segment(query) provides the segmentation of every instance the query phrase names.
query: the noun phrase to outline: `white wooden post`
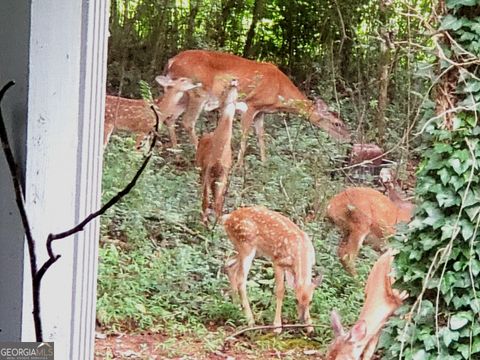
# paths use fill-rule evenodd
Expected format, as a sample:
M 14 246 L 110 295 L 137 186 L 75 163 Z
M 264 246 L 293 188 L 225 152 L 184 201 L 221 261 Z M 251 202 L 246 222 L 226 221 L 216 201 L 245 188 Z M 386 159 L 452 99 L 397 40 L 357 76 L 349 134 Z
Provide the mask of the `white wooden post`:
M 0 39 L 0 85 L 11 78 L 17 81 L 16 89 L 7 95 L 5 116 L 8 117 L 17 155 L 24 175 L 27 208 L 37 246 L 39 266 L 46 259 L 45 242 L 48 233 L 67 230 L 100 206 L 101 184 L 103 117 L 106 74 L 106 50 L 108 27 L 108 0 L 46 0 L 38 1 L 16 0 L 2 0 L 0 4 L 0 21 L 2 28 Z M 43 279 L 41 299 L 45 341 L 55 341 L 55 359 L 93 359 L 98 233 L 98 222 L 93 222 L 81 233 L 54 243 L 54 253 L 63 255 L 49 270 Z M 0 340 L 35 341 L 32 317 L 31 284 L 29 265 L 11 189 L 6 172 L 0 171 L 0 195 L 7 200 L 5 209 L 0 210 L 0 244 L 5 244 L 10 255 L 0 254 L 0 261 L 10 256 L 8 269 L 1 262 L 0 287 Z M 4 289 L 12 289 L 13 295 L 3 299 Z M 7 169 L 2 154 L 0 162 L 1 169 Z M 2 309 L 4 302 L 9 308 Z M 3 332 L 4 315 L 6 327 Z

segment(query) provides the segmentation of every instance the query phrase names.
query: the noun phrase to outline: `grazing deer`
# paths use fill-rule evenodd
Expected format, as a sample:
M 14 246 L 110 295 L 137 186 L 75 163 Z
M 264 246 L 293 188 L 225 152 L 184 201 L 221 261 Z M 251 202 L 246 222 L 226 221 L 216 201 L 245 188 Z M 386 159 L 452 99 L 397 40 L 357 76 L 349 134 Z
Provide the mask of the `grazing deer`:
M 392 268 L 393 254 L 390 249 L 380 257 L 374 265 L 369 275 L 365 288 L 365 301 L 358 320 L 353 326 L 349 332 L 344 331 L 339 315 L 333 310 L 331 317 L 335 338 L 328 350 L 326 360 L 370 360 L 373 355 L 382 329 L 387 320 L 409 295 L 405 290 L 401 293 L 397 290 L 392 288 L 395 279 L 390 275 Z
M 233 120 L 236 110 L 246 111 L 246 105 L 242 102 L 237 103 L 238 91 L 238 80 L 232 80 L 229 88 L 226 93 L 221 112 L 221 116 L 217 127 L 214 131 L 204 135 L 199 142 L 196 154 L 196 165 L 201 168 L 201 178 L 203 198 L 202 205 L 202 222 L 207 223 L 208 210 L 211 206 L 210 199 L 210 192 L 213 196 L 214 208 L 217 219 L 222 215 L 225 194 L 230 170 L 232 163 L 232 155 L 231 144 Z
M 373 246 L 375 250 L 381 250 L 384 244 L 384 238 L 395 234 L 395 225 L 401 222 L 407 222 L 412 218 L 413 205 L 398 198 L 398 202 L 393 201 L 375 189 L 363 187 L 348 188 L 335 196 L 329 201 L 327 208 L 327 217 L 341 230 L 343 236 L 338 248 L 338 256 L 345 269 L 352 275 L 356 276 L 355 260 L 362 245 L 366 238 L 369 244 Z
M 180 53 L 169 60 L 166 70 L 167 74 L 170 78 L 186 77 L 202 83 L 202 88 L 189 93 L 186 111 L 183 117 L 183 123 L 190 135 L 191 141 L 196 146 L 198 141 L 195 131 L 195 124 L 199 115 L 210 97 L 218 97 L 228 83 L 229 79 L 236 78 L 239 82 L 239 91 L 243 96 L 242 100 L 247 104 L 248 109 L 242 116 L 242 134 L 241 147 L 238 157 L 238 163 L 242 163 L 246 148 L 248 134 L 250 127 L 254 122 L 258 138 L 262 162 L 266 159 L 265 151 L 263 119 L 265 113 L 273 113 L 281 111 L 301 114 L 308 118 L 310 122 L 323 129 L 334 138 L 345 140 L 349 140 L 350 136 L 344 124 L 337 114 L 329 111 L 327 104 L 321 100 L 311 101 L 292 83 L 290 79 L 273 64 L 257 62 L 226 53 L 202 50 L 188 50 Z
M 250 326 L 254 325 L 254 319 L 247 296 L 246 287 L 247 276 L 253 260 L 257 252 L 268 257 L 272 260 L 275 274 L 275 282 L 276 308 L 274 326 L 281 327 L 281 312 L 285 288 L 285 276 L 288 284 L 294 288 L 297 300 L 297 309 L 300 322 L 311 326 L 309 307 L 315 287 L 321 283 L 321 276 L 312 280 L 312 268 L 315 263 L 315 255 L 312 243 L 307 234 L 300 230 L 298 226 L 286 217 L 264 207 L 257 206 L 240 208 L 222 217 L 225 230 L 235 249 L 238 253 L 235 258 L 226 265 L 227 274 L 235 296 L 240 295 L 241 303 Z M 312 332 L 314 327 L 308 326 L 307 331 Z M 282 329 L 278 328 L 275 332 L 280 333 Z
M 104 146 L 106 146 L 112 133 L 115 129 L 137 133 L 135 147 L 139 149 L 142 141 L 152 129 L 155 124 L 155 117 L 146 100 L 129 99 L 115 96 L 106 95 L 104 131 Z M 177 144 L 174 127 L 175 118 L 184 111 L 185 105 L 183 98 L 186 92 L 197 87 L 201 87 L 201 84 L 193 84 L 190 79 L 182 78 L 174 80 L 165 77 L 159 76 L 155 79 L 165 88 L 164 97 L 157 99 L 153 102 L 160 111 L 159 119 L 161 123 L 166 122 L 173 147 Z

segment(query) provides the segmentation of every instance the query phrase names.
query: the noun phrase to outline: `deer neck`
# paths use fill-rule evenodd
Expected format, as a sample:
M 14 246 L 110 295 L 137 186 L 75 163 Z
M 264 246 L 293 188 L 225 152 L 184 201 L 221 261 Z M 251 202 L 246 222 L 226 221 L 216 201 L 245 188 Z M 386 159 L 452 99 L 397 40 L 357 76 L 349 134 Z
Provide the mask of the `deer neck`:
M 303 234 L 304 240 L 298 246 L 297 261 L 295 261 L 294 271 L 295 283 L 297 285 L 306 285 L 311 284 L 312 280 L 312 268 L 315 262 L 314 251 L 313 246 L 310 240 L 306 234 Z
M 308 118 L 314 109 L 314 103 L 310 100 L 300 93 L 300 96 L 285 98 L 281 96 L 278 96 L 278 105 L 277 109 L 281 111 L 298 114 Z
M 235 109 L 235 104 L 232 103 L 227 105 L 222 113 L 220 120 L 217 127 L 214 132 L 213 140 L 215 149 L 222 148 L 222 151 L 226 147 L 230 147 L 231 143 L 233 121 Z M 230 106 L 234 108 L 232 110 Z
M 413 204 L 401 198 L 398 193 L 393 187 L 393 185 L 388 187 L 387 191 L 389 199 L 394 203 L 397 209 L 397 215 L 398 221 L 408 221 L 411 219 L 413 211 Z

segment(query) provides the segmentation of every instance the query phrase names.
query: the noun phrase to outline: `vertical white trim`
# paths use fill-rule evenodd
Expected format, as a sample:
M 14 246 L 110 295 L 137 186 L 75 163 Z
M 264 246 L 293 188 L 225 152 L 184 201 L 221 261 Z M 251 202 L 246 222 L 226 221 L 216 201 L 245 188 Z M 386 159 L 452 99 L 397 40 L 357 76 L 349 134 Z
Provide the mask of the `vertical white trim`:
M 83 14 L 81 64 L 79 120 L 80 124 L 79 136 L 81 149 L 78 154 L 78 169 L 79 175 L 77 185 L 77 212 L 76 216 L 79 222 L 93 211 L 100 207 L 102 158 L 102 143 L 106 73 L 107 38 L 108 30 L 108 1 L 83 2 Z M 94 345 L 95 311 L 97 271 L 98 243 L 99 225 L 97 220 L 82 233 L 77 235 L 75 251 L 76 257 L 74 280 L 72 284 L 72 290 L 76 295 L 72 300 L 72 326 L 70 336 L 70 353 L 68 359 L 87 359 L 93 357 Z

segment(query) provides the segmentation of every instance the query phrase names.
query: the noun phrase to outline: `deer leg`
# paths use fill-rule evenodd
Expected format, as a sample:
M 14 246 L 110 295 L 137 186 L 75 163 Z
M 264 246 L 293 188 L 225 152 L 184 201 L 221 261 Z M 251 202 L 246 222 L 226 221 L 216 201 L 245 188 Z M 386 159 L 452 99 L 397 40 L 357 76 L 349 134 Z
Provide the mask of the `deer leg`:
M 250 128 L 258 111 L 249 109 L 242 115 L 241 119 L 242 133 L 240 150 L 238 156 L 237 163 L 241 168 L 243 167 L 244 157 L 246 150 L 248 135 Z
M 225 264 L 225 269 L 231 286 L 232 292 L 232 297 L 234 301 L 235 302 L 239 302 L 239 286 L 237 280 L 237 273 L 239 261 L 237 255 L 234 259 L 228 261 L 226 265 Z
M 143 133 L 136 136 L 135 148 L 138 152 L 141 148 L 142 146 L 142 142 L 145 138 L 147 136 Z
M 177 147 L 178 144 L 175 129 L 175 124 L 176 118 L 172 117 L 168 117 L 165 122 L 169 133 L 169 137 L 173 148 Z
M 371 360 L 374 354 L 376 346 L 378 342 L 380 335 L 380 331 L 370 339 L 367 344 L 362 354 L 362 360 Z
M 109 140 L 114 128 L 113 124 L 107 124 L 107 122 L 104 126 L 104 139 L 103 143 L 104 147 L 105 148 L 109 141 Z
M 254 326 L 254 319 L 252 311 L 250 307 L 248 299 L 246 286 L 248 273 L 252 264 L 252 262 L 255 256 L 255 248 L 251 248 L 249 253 L 241 257 L 240 261 L 239 261 L 236 275 L 237 275 L 236 281 L 237 281 L 242 307 L 243 309 L 249 326 Z
M 347 272 L 351 274 L 352 276 L 356 276 L 357 274 L 355 266 L 355 261 L 358 255 L 360 249 L 366 237 L 369 233 L 369 229 L 357 228 L 356 229 L 350 230 L 347 237 L 344 238 L 338 248 L 338 254 L 340 261 Z
M 254 124 L 259 146 L 261 159 L 261 160 L 263 164 L 266 160 L 266 152 L 264 136 L 264 114 L 259 114 L 255 119 Z
M 215 205 L 214 203 L 215 212 L 217 220 L 221 217 L 223 213 L 224 199 L 228 179 L 228 175 L 225 171 L 225 169 L 222 169 L 222 174 L 214 183 L 214 199 Z
M 190 138 L 191 143 L 197 148 L 198 144 L 198 137 L 196 136 L 195 127 L 196 122 L 208 98 L 208 95 L 203 95 L 189 94 L 189 98 L 187 108 L 183 116 L 182 124 L 185 130 L 188 134 Z
M 210 204 L 210 184 L 211 180 L 209 174 L 209 169 L 207 169 L 204 174 L 203 172 L 202 187 L 203 192 L 202 203 L 202 222 L 207 225 L 208 219 L 208 211 Z
M 283 268 L 279 266 L 275 266 L 275 286 L 276 306 L 275 317 L 273 325 L 276 326 L 281 326 L 282 322 L 281 315 L 284 295 L 285 291 L 285 272 Z M 278 328 L 273 331 L 278 334 L 282 332 L 282 328 Z

